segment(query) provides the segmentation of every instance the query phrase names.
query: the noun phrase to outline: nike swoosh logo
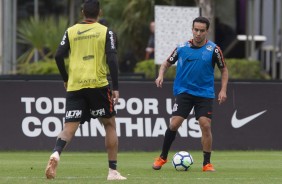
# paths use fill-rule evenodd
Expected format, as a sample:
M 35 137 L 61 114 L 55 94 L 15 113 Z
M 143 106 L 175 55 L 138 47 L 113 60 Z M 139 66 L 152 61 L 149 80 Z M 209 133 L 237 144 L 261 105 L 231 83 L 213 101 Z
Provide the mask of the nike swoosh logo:
M 91 28 L 83 31 L 79 31 L 78 29 L 77 34 L 79 35 L 89 31 L 93 29 L 94 28 Z
M 267 110 L 262 111 L 258 113 L 252 115 L 242 119 L 239 119 L 236 117 L 237 111 L 236 109 L 232 117 L 231 124 L 233 128 L 239 128 L 245 125 L 254 119 L 266 112 Z

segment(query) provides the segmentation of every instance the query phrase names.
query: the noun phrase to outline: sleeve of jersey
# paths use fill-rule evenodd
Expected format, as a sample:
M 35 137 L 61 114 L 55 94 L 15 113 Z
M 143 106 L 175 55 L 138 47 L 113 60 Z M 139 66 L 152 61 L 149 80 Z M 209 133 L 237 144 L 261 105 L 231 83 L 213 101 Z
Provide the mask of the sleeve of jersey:
M 222 52 L 220 48 L 221 47 L 216 46 L 216 48 L 214 50 L 213 57 L 213 61 L 217 64 L 218 68 L 224 68 L 226 64 L 225 63 L 224 57 Z
M 68 80 L 68 74 L 66 70 L 65 65 L 64 58 L 67 57 L 68 53 L 69 53 L 70 47 L 68 36 L 68 35 L 67 31 L 66 31 L 60 44 L 56 52 L 55 57 L 56 63 L 60 73 L 62 77 L 64 82 L 67 82 Z
M 106 55 L 107 63 L 109 67 L 110 74 L 112 82 L 112 89 L 114 90 L 118 90 L 118 68 L 117 51 L 117 38 L 115 34 L 110 30 L 107 30 L 106 41 L 106 45 L 105 49 Z
M 175 48 L 173 52 L 171 54 L 167 59 L 167 63 L 168 62 L 171 64 L 175 64 L 177 62 L 178 58 L 177 48 Z

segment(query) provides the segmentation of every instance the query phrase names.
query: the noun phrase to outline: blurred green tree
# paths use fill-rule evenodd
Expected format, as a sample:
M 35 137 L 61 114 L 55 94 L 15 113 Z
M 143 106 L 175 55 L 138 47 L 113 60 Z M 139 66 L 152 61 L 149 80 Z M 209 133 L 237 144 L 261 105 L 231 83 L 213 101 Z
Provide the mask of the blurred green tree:
M 18 39 L 18 43 L 25 45 L 27 49 L 18 59 L 18 64 L 26 64 L 30 63 L 34 55 L 36 50 L 39 52 L 40 60 L 44 60 L 48 57 L 53 57 L 65 31 L 68 25 L 68 19 L 65 17 L 49 17 L 36 20 L 34 17 L 29 17 L 31 18 L 21 21 L 18 27 L 17 33 Z

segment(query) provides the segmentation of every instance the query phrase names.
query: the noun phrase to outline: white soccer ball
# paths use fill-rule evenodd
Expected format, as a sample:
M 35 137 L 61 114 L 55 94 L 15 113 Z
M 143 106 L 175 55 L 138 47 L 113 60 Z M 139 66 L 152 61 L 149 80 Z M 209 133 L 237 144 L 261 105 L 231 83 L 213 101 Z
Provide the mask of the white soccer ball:
M 179 151 L 181 152 L 177 152 L 173 157 L 172 162 L 173 167 L 178 171 L 188 171 L 191 167 L 192 163 L 193 165 L 193 160 L 192 156 L 189 152 L 185 151 Z

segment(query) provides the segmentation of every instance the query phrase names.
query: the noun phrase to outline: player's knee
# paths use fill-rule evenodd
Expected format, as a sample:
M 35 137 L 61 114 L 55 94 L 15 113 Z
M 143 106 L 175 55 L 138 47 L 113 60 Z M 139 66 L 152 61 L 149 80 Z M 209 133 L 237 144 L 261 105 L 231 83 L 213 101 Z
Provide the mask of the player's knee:
M 171 125 L 170 124 L 169 129 L 172 131 L 177 131 L 178 129 L 179 128 Z
M 184 120 L 185 119 L 179 116 L 174 116 L 174 118 L 173 116 L 169 125 L 169 129 L 172 131 L 177 131 L 179 127 L 180 127 Z

